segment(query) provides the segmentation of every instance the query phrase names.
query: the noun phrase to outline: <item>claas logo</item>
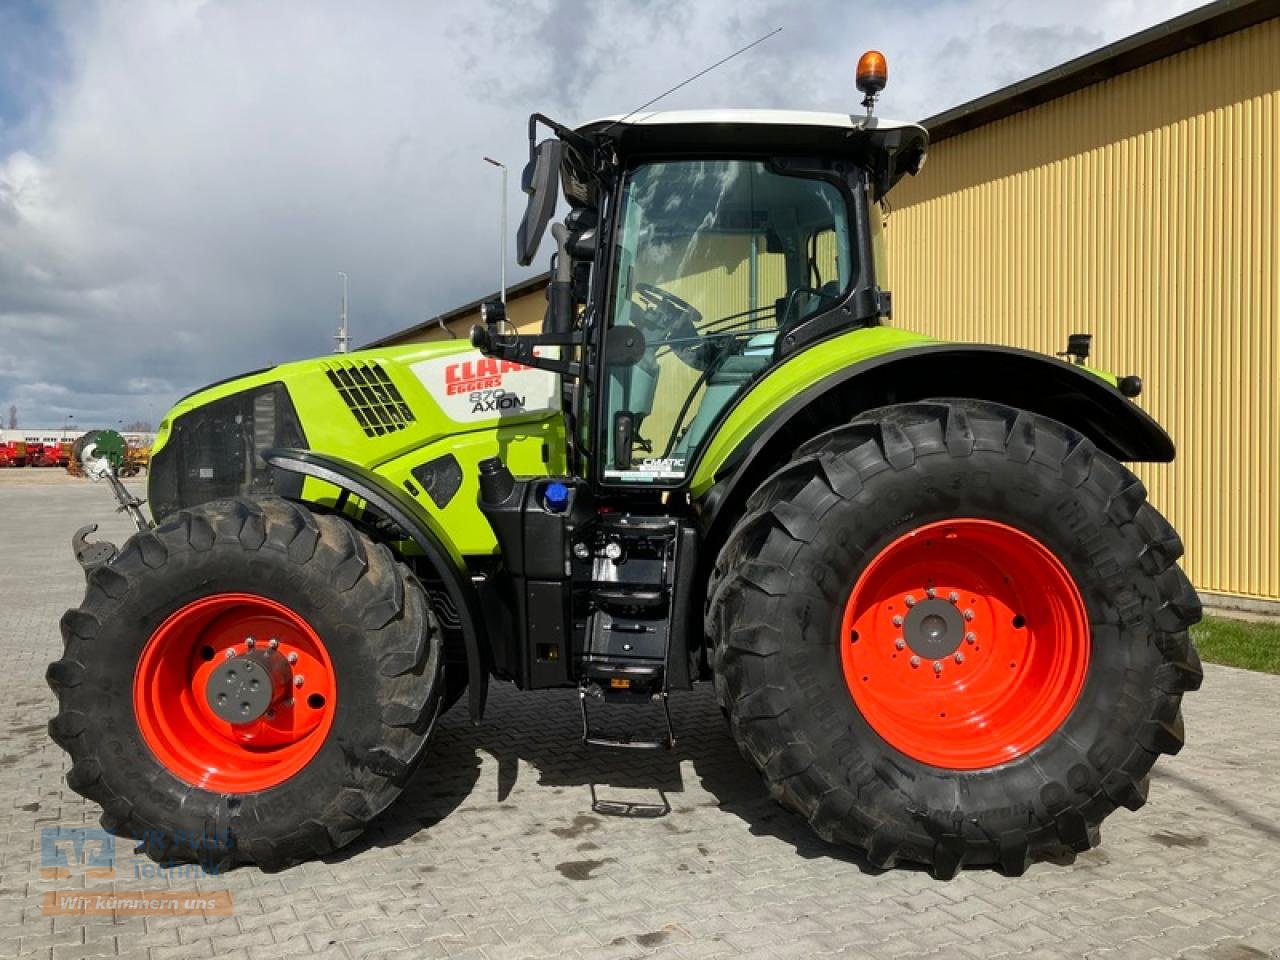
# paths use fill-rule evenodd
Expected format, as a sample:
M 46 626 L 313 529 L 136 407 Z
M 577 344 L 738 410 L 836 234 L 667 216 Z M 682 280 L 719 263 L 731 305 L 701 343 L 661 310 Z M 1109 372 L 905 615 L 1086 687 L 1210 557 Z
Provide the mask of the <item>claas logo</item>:
M 446 393 L 451 396 L 465 394 L 479 390 L 494 389 L 502 386 L 503 377 L 508 373 L 524 371 L 530 368 L 518 363 L 490 358 L 483 358 L 476 360 L 468 360 L 447 366 L 445 372 Z

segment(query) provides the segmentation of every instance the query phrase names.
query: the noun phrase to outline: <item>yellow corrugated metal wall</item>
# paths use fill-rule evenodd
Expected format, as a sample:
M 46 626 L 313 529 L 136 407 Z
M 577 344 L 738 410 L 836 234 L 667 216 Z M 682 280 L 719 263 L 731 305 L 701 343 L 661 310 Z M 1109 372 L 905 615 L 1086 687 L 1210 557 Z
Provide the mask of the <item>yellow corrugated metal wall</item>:
M 1120 373 L 1140 372 L 1146 385 L 1140 403 L 1170 431 L 1180 451 L 1175 464 L 1138 467 L 1154 502 L 1180 530 L 1187 547 L 1186 570 L 1201 590 L 1253 598 L 1280 599 L 1280 192 L 1280 20 L 1271 20 L 936 144 L 921 175 L 895 190 L 887 230 L 896 325 L 951 339 L 1002 342 L 1050 352 L 1062 349 L 1069 332 L 1093 332 L 1095 364 Z

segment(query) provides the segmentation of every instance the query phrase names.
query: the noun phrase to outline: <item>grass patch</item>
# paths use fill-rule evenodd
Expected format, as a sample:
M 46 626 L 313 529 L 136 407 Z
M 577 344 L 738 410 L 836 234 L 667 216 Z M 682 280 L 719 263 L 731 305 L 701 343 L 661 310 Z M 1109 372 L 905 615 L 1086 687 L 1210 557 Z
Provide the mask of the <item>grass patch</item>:
M 1202 622 L 1191 628 L 1191 637 L 1202 659 L 1208 662 L 1280 675 L 1280 622 L 1269 621 L 1263 622 L 1243 621 L 1206 615 Z

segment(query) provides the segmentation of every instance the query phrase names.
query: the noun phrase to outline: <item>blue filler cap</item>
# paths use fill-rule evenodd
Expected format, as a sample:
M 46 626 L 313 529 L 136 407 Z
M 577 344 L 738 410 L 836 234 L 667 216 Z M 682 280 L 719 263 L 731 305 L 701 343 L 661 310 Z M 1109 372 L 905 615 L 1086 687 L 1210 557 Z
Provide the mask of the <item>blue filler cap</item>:
M 544 489 L 544 501 L 547 508 L 554 512 L 561 512 L 565 510 L 568 504 L 569 496 L 569 490 L 565 484 L 558 482 L 550 482 Z

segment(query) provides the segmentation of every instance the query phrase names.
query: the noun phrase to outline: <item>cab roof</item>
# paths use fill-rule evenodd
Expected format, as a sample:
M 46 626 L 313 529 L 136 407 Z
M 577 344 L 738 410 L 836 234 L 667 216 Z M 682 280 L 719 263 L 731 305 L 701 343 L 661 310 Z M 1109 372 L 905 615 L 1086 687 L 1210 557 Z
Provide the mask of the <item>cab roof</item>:
M 869 118 L 841 113 L 768 109 L 704 109 L 696 110 L 653 111 L 605 117 L 580 126 L 578 132 L 586 134 L 599 132 L 602 128 L 618 125 L 626 127 L 684 125 L 784 126 L 803 126 L 857 130 L 871 128 L 888 129 L 915 128 L 924 134 L 924 128 L 917 124 L 875 117 Z
M 850 157 L 875 171 L 880 193 L 885 192 L 905 174 L 917 172 L 924 161 L 928 143 L 928 132 L 918 123 L 838 113 L 759 109 L 716 109 L 645 112 L 596 120 L 578 127 L 575 132 L 598 143 L 610 142 L 623 161 L 665 155 L 695 153 L 808 153 Z

